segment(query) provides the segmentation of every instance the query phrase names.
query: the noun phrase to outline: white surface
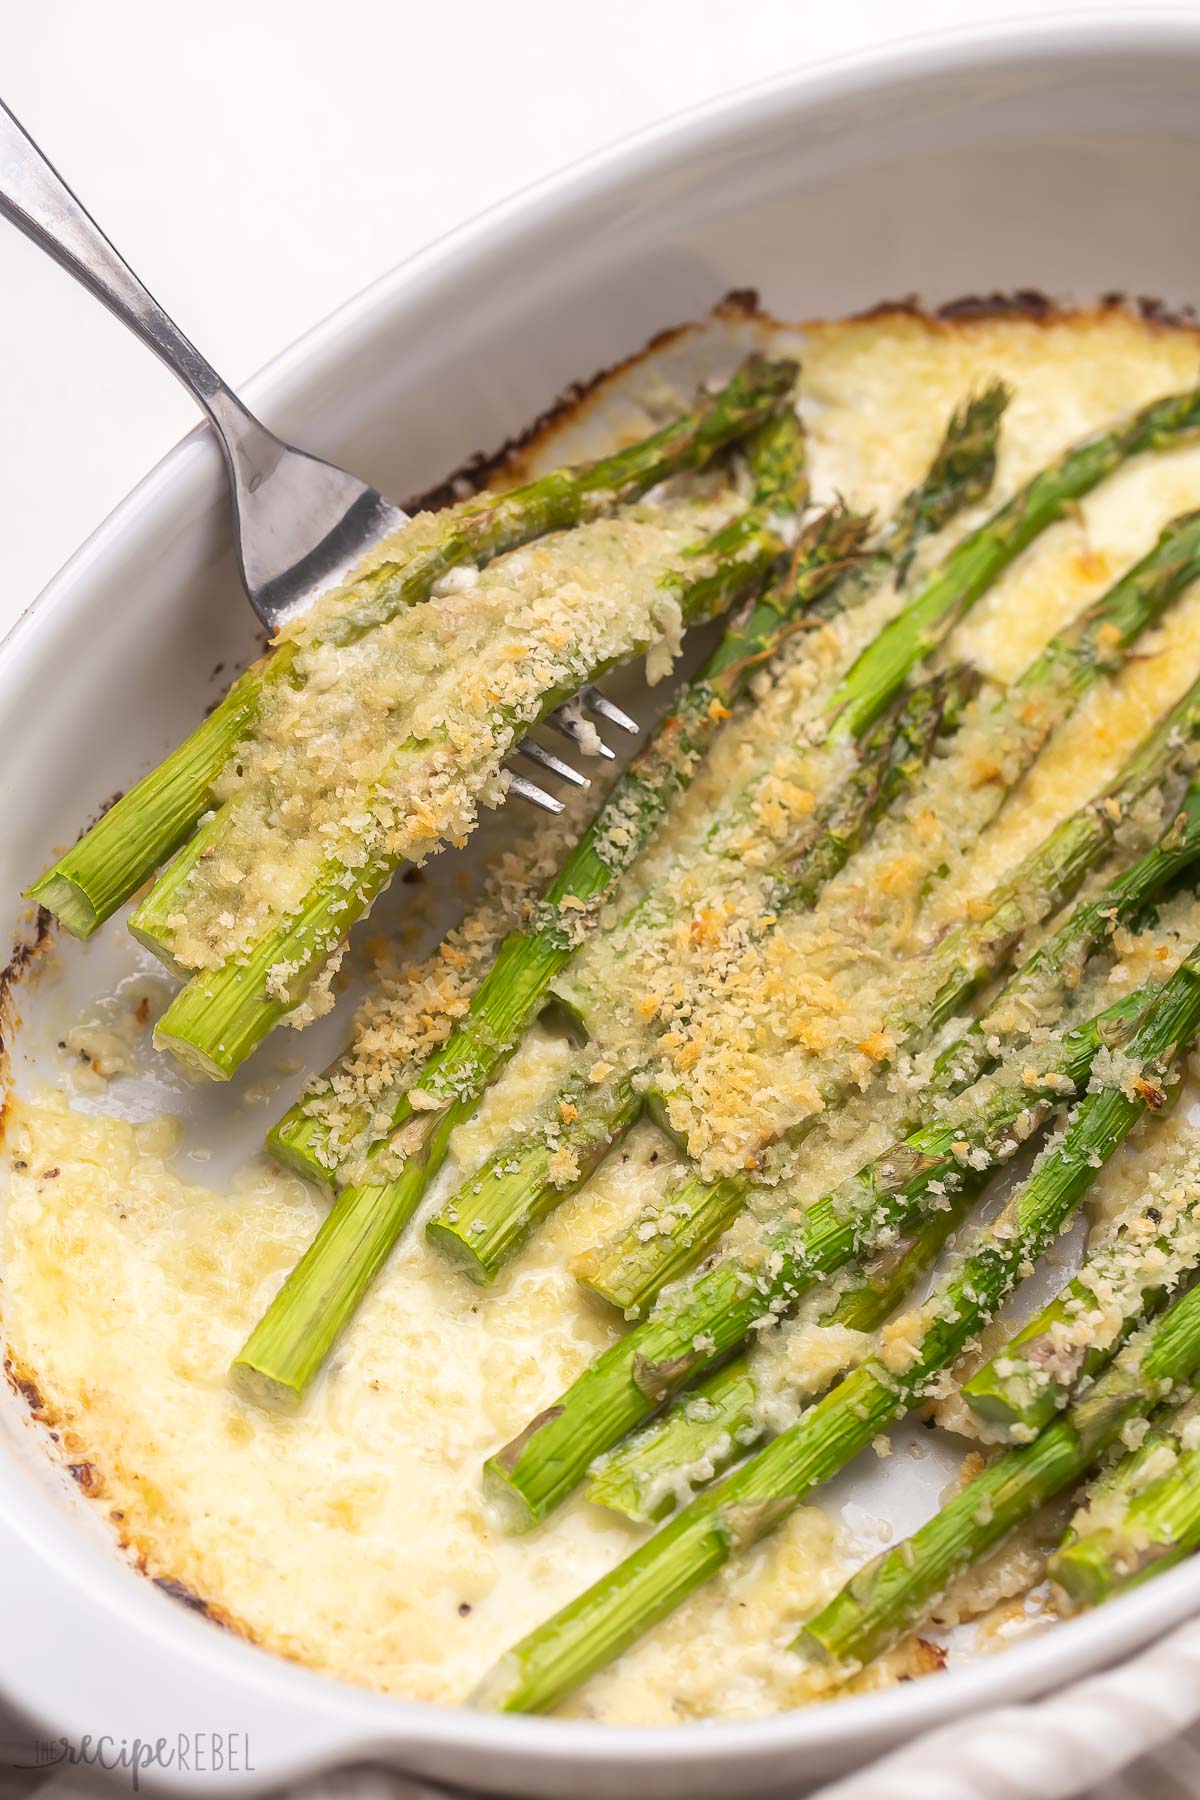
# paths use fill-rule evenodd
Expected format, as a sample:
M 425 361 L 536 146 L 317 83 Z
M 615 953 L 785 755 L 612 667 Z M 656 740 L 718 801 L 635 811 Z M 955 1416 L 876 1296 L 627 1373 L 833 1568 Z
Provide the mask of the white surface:
M 1038 0 L 741 0 L 446 0 L 261 0 L 15 0 L 4 12 L 0 92 L 152 290 L 235 385 L 353 292 L 454 225 L 559 165 L 663 116 L 734 86 L 900 35 L 997 18 L 1090 15 L 1137 17 L 1136 0 L 1116 9 Z M 0 489 L 5 527 L 0 536 L 0 634 L 90 531 L 198 416 L 169 374 L 46 258 L 0 221 Z

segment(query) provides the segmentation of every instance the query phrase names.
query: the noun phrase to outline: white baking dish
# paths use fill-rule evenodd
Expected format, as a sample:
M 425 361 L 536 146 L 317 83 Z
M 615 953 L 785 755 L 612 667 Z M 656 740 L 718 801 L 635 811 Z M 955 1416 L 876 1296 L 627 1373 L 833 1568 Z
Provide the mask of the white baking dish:
M 754 284 L 783 317 L 835 313 L 915 291 L 935 299 L 1019 286 L 1087 297 L 1117 289 L 1179 305 L 1200 294 L 1200 20 L 1173 15 L 1136 24 L 1107 21 L 972 33 L 791 76 L 674 121 L 561 175 L 446 239 L 350 304 L 252 383 L 249 396 L 284 433 L 337 457 L 397 495 L 414 491 L 527 420 L 566 382 L 621 355 L 665 323 L 699 314 L 728 287 Z M 1001 1699 L 1025 1698 L 1124 1655 L 1200 1604 L 1200 1566 L 1185 1567 L 1105 1610 L 941 1678 L 763 1723 L 655 1732 L 483 1716 L 372 1696 L 274 1659 L 190 1613 L 134 1574 L 43 1452 L 16 1396 L 0 1394 L 0 1693 L 59 1733 L 154 1741 L 181 1733 L 249 1733 L 252 1782 L 263 1787 L 343 1761 L 375 1759 L 492 1790 L 551 1796 L 761 1794 L 796 1791 L 934 1723 Z M 94 535 L 9 636 L 0 655 L 0 918 L 23 930 L 19 889 L 112 791 L 156 759 L 211 695 L 210 670 L 247 649 L 249 615 L 236 592 L 217 451 L 199 434 L 177 448 Z M 17 989 L 25 1020 L 11 1044 L 18 1069 L 45 1032 L 36 986 Z M 211 1786 L 219 1775 L 175 1770 L 165 1779 L 178 1788 Z

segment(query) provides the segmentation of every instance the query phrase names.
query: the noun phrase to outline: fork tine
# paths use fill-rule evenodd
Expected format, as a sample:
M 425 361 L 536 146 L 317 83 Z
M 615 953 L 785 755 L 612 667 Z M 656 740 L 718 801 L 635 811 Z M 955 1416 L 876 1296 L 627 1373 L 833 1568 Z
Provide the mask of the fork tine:
M 519 747 L 520 754 L 559 778 L 581 789 L 585 789 L 591 786 L 590 778 L 585 775 L 532 740 L 525 740 Z
M 578 744 L 582 744 L 585 728 L 580 720 L 568 716 L 561 710 L 551 714 L 544 723 L 558 734 Z M 615 760 L 615 752 L 597 736 L 594 744 L 588 743 L 588 752 L 607 760 Z
M 525 800 L 539 809 L 552 814 L 560 814 L 564 809 L 564 803 L 523 776 L 511 773 L 508 788 L 509 793 Z
M 587 708 L 618 728 L 631 735 L 639 735 L 639 726 L 632 718 L 610 700 L 597 687 L 589 686 L 581 692 L 580 699 Z

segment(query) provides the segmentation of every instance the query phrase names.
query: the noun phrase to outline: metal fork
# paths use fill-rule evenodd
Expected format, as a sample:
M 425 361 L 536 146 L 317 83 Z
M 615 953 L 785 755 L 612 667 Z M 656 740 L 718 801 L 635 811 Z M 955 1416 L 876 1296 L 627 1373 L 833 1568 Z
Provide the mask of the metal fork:
M 408 514 L 347 471 L 282 441 L 254 417 L 147 291 L 9 109 L 0 100 L 0 211 L 98 298 L 159 356 L 197 400 L 218 436 L 230 484 L 238 561 L 246 594 L 260 621 L 273 633 L 346 577 L 368 550 L 407 522 Z M 577 709 L 579 704 L 626 732 L 637 734 L 637 723 L 591 686 L 547 721 L 555 730 L 579 743 L 584 731 Z M 529 738 L 517 752 L 549 774 L 579 787 L 590 786 L 589 778 Z M 563 802 L 524 776 L 513 773 L 508 790 L 546 811 L 561 812 Z M 592 741 L 592 752 L 613 759 L 609 746 Z

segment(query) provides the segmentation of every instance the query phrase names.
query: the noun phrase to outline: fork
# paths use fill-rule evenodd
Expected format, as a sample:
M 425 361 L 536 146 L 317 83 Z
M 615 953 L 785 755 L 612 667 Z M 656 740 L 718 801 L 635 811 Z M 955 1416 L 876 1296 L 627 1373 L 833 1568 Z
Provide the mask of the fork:
M 10 110 L 0 100 L 0 212 L 56 260 L 151 348 L 197 400 L 217 435 L 230 485 L 238 565 L 247 597 L 262 624 L 273 634 L 340 582 L 373 547 L 409 521 L 406 512 L 343 468 L 282 441 L 252 414 L 148 292 Z M 546 722 L 561 735 L 612 761 L 615 753 L 581 720 L 580 705 L 623 731 L 637 735 L 637 723 L 592 686 Z M 516 751 L 547 774 L 578 787 L 590 787 L 589 778 L 530 738 Z M 562 812 L 563 802 L 527 777 L 510 772 L 508 791 L 549 813 Z

